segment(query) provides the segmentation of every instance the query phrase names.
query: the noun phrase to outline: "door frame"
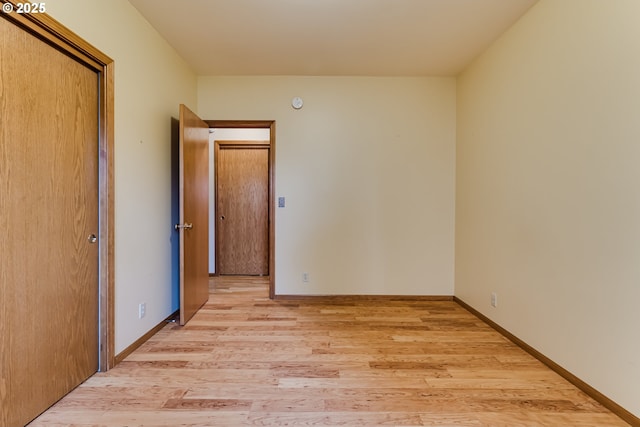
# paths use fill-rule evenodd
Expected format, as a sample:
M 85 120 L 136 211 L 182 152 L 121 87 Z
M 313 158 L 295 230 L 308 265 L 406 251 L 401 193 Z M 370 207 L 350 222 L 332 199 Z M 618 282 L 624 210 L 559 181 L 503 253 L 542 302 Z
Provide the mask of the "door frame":
M 98 120 L 98 222 L 99 226 L 98 255 L 98 300 L 99 314 L 96 320 L 99 342 L 98 349 L 98 371 L 104 372 L 115 365 L 114 342 L 114 184 L 113 176 L 114 156 L 114 60 L 97 49 L 47 14 L 33 14 L 2 13 L 1 19 L 5 19 L 75 59 L 98 74 L 99 93 Z M 10 3 L 16 8 L 16 1 L 0 0 L 1 4 Z
M 269 263 L 269 298 L 273 299 L 275 295 L 275 161 L 276 155 L 275 146 L 276 142 L 275 131 L 275 120 L 203 120 L 208 124 L 210 128 L 232 128 L 249 129 L 264 128 L 269 129 L 270 134 L 269 139 L 269 182 L 268 221 L 269 251 L 268 249 Z M 218 261 L 218 239 L 215 238 L 216 266 Z M 214 275 L 218 275 L 217 267 Z M 217 210 L 214 214 L 217 219 Z M 214 165 L 216 160 L 214 158 Z

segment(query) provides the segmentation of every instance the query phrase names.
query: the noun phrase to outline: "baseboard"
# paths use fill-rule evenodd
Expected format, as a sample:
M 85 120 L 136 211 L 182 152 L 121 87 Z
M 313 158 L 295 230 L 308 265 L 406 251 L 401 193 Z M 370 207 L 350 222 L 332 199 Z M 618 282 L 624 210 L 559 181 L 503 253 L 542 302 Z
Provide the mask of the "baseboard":
M 123 351 L 116 355 L 113 367 L 114 367 L 122 361 L 158 332 L 165 326 L 167 322 L 174 318 L 178 312 L 178 309 L 138 339 L 126 348 Z
M 622 419 L 634 427 L 640 427 L 640 419 L 630 412 L 561 366 L 540 352 L 487 317 L 459 298 L 454 296 L 453 300 L 468 311 L 480 319 L 508 339 L 544 364 L 598 402 Z
M 274 300 L 308 300 L 341 301 L 348 300 L 371 301 L 453 301 L 454 297 L 445 295 L 443 296 L 436 295 L 432 296 L 412 295 L 355 295 L 351 294 L 343 295 L 337 295 L 333 294 L 329 295 L 298 295 L 278 294 L 273 297 Z

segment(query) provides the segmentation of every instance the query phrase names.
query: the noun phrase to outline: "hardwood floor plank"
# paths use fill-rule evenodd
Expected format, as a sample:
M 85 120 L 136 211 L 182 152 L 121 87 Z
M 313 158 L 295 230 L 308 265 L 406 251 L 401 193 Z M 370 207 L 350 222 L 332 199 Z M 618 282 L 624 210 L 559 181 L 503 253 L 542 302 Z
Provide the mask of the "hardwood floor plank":
M 34 421 L 31 426 L 280 426 L 447 426 L 451 427 L 550 426 L 613 427 L 629 425 L 454 302 L 414 300 L 407 298 L 375 299 L 348 297 L 269 301 L 266 278 L 216 277 L 211 280 L 211 299 L 185 328 L 170 323 L 111 371 L 95 375 Z
M 279 397 L 265 400 L 256 399 L 251 408 L 252 412 L 322 412 L 326 411 L 324 399 L 299 398 L 285 398 L 278 396 Z
M 208 411 L 213 410 L 237 412 L 238 411 L 249 410 L 253 403 L 251 400 L 241 399 L 204 399 L 182 398 L 174 398 L 166 401 L 162 407 L 168 409 L 183 409 L 198 410 L 202 409 Z
M 394 426 L 398 427 L 407 426 L 418 426 L 423 425 L 420 415 L 411 413 L 405 414 L 374 412 L 365 414 L 345 413 L 333 412 L 335 413 L 319 412 L 298 413 L 284 412 L 266 412 L 264 413 L 257 412 L 248 414 L 247 421 L 247 425 L 258 426 Z

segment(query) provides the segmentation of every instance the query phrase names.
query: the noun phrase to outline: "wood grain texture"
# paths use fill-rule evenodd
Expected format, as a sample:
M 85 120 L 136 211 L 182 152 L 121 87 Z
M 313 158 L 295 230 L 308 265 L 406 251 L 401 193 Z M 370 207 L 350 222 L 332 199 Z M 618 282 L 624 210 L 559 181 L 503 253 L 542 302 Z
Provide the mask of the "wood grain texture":
M 98 425 L 102 426 L 143 425 L 155 426 L 204 425 L 239 426 L 243 425 L 454 426 L 623 426 L 627 424 L 453 301 L 324 300 L 278 301 L 268 300 L 268 278 L 215 277 L 211 280 L 212 292 L 210 300 L 184 328 L 170 324 L 110 372 L 96 374 L 31 424 L 35 426 Z
M 216 257 L 218 274 L 251 275 L 269 275 L 269 140 L 258 144 L 252 141 L 241 145 L 237 140 L 231 145 L 216 141 L 216 226 L 217 252 Z
M 2 235 L 0 242 L 0 348 L 0 424 L 8 426 L 23 425 L 98 370 L 98 245 L 88 243 L 89 234 L 98 235 L 98 217 L 99 77 L 96 72 L 0 17 L 0 228 Z
M 209 295 L 208 287 L 209 271 L 208 265 L 209 205 L 209 173 L 208 169 L 209 149 L 209 126 L 185 106 L 180 104 L 179 137 L 179 160 L 180 224 L 192 223 L 193 229 L 179 229 L 180 239 L 180 324 L 184 325 L 208 299 Z
M 104 371 L 114 365 L 114 215 L 114 181 L 113 177 L 114 135 L 114 61 L 109 57 L 47 14 L 23 14 L 11 13 L 0 16 L 39 37 L 98 73 L 100 95 L 99 106 L 99 179 L 100 187 L 98 192 L 99 202 L 99 225 L 100 231 L 98 243 L 100 269 L 99 273 L 100 311 L 100 369 Z M 16 1 L 0 0 L 0 3 L 13 3 L 15 8 Z
M 106 371 L 115 365 L 115 218 L 114 204 L 115 200 L 114 183 L 114 146 L 115 130 L 114 107 L 114 77 L 115 73 L 113 60 L 98 52 L 93 54 L 100 62 L 101 67 L 100 80 L 100 93 L 99 140 L 99 230 L 99 267 L 99 302 L 100 346 L 99 367 L 100 371 Z M 82 41 L 78 36 L 73 35 L 73 40 Z M 90 50 L 95 53 L 95 47 Z

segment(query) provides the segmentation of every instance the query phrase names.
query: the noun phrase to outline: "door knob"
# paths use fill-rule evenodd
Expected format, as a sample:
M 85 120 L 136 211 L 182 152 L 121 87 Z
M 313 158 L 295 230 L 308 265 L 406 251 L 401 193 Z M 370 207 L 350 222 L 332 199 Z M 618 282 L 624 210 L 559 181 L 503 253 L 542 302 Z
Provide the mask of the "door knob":
M 223 215 L 219 217 L 221 218 L 219 219 L 224 220 L 225 218 L 225 216 Z
M 194 228 L 192 223 L 185 223 L 183 224 L 175 224 L 174 228 L 176 229 L 174 230 L 184 229 L 186 230 Z
M 92 244 L 97 242 L 97 236 L 94 234 L 90 234 L 88 237 L 88 238 L 89 243 L 93 243 Z

